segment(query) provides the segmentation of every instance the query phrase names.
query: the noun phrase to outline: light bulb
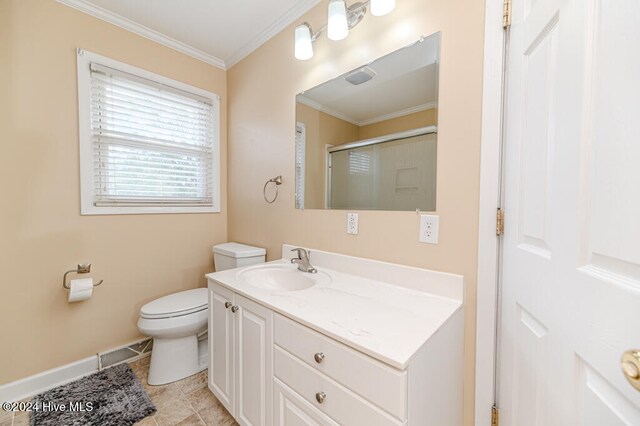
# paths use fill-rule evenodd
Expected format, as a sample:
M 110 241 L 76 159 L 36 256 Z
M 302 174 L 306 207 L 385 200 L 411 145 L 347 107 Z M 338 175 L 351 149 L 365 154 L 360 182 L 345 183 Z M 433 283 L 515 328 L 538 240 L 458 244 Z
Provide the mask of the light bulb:
M 344 39 L 348 36 L 348 26 L 345 0 L 330 0 L 328 7 L 328 20 L 327 35 L 329 39 L 336 41 Z
M 370 4 L 371 10 L 371 14 L 374 16 L 382 16 L 387 14 L 391 12 L 395 7 L 395 0 L 371 0 Z
M 299 25 L 295 29 L 295 55 L 296 59 L 301 60 L 307 60 L 313 57 L 313 50 L 311 36 L 311 29 L 308 24 L 304 23 Z

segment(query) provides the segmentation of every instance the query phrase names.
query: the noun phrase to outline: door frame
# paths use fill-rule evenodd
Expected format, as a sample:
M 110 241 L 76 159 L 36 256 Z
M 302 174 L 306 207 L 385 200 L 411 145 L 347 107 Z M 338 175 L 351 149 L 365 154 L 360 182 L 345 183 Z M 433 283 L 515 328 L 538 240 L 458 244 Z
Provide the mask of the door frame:
M 485 0 L 485 11 L 483 82 L 480 180 L 477 287 L 476 322 L 475 406 L 475 426 L 491 426 L 491 407 L 496 403 L 495 390 L 497 359 L 499 294 L 498 289 L 499 271 L 498 267 L 500 244 L 499 238 L 496 234 L 496 209 L 502 205 L 500 187 L 501 183 L 501 154 L 503 118 L 503 93 L 505 53 L 504 45 L 506 32 L 503 26 L 504 0 Z

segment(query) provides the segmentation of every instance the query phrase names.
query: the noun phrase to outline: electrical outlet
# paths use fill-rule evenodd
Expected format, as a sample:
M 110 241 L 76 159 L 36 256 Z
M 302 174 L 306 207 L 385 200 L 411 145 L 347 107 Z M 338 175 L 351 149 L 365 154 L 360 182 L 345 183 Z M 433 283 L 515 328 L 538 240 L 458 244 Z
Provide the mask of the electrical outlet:
M 420 215 L 420 228 L 419 241 L 425 243 L 438 244 L 439 232 L 439 215 Z
M 356 213 L 348 213 L 347 216 L 347 232 L 348 234 L 357 235 L 358 233 L 358 214 Z

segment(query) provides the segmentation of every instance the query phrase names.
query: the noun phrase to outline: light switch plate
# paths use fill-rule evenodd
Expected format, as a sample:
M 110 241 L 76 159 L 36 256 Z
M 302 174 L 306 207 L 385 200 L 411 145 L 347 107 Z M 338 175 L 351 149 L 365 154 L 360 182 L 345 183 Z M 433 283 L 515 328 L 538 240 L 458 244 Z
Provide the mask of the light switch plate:
M 439 215 L 420 215 L 420 228 L 419 241 L 425 243 L 438 244 L 439 232 Z
M 358 214 L 356 213 L 348 213 L 347 216 L 347 232 L 348 234 L 357 235 L 358 233 Z

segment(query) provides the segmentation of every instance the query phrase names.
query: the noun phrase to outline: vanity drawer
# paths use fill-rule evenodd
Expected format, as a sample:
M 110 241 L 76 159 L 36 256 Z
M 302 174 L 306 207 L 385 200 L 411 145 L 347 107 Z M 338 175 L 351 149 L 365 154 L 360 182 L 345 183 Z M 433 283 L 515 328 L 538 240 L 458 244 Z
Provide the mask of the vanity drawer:
M 334 421 L 275 377 L 273 380 L 274 404 L 273 410 L 274 414 L 273 425 L 276 426 L 340 426 Z
M 407 377 L 406 372 L 393 369 L 369 357 L 317 332 L 299 324 L 280 315 L 276 314 L 274 318 L 274 343 L 302 360 L 308 367 L 325 374 L 402 421 L 406 419 L 406 401 Z M 316 354 L 323 354 L 322 359 L 315 360 Z
M 274 346 L 274 376 L 281 381 L 307 401 L 322 412 L 340 424 L 359 426 L 387 426 L 404 424 L 399 420 L 394 418 L 357 395 L 314 369 L 299 359 L 278 346 Z M 318 400 L 321 394 L 325 396 L 322 400 Z

